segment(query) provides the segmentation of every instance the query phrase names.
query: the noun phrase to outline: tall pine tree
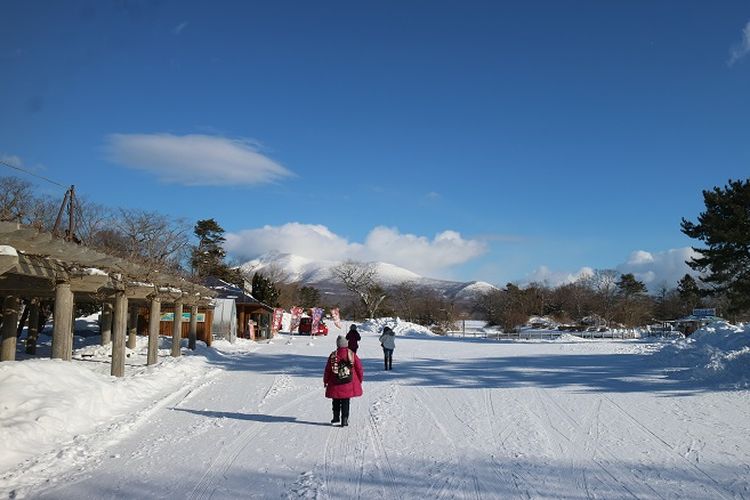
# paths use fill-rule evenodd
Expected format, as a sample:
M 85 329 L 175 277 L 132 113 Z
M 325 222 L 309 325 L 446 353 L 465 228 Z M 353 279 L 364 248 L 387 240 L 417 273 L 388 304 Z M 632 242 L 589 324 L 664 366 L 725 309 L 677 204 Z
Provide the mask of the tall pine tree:
M 194 231 L 199 241 L 198 245 L 193 247 L 191 255 L 191 264 L 194 274 L 200 278 L 214 276 L 231 283 L 241 286 L 243 280 L 239 270 L 230 268 L 225 262 L 226 254 L 223 245 L 225 241 L 224 229 L 212 218 L 197 221 Z
M 709 293 L 716 295 L 724 295 L 727 300 L 728 313 L 734 315 L 744 312 L 750 311 L 750 179 L 743 181 L 730 180 L 726 186 L 702 191 L 706 210 L 698 215 L 697 224 L 682 218 L 681 227 L 682 232 L 691 238 L 698 239 L 707 246 L 693 249 L 701 254 L 687 262 L 690 267 L 702 272 L 701 280 L 710 286 Z

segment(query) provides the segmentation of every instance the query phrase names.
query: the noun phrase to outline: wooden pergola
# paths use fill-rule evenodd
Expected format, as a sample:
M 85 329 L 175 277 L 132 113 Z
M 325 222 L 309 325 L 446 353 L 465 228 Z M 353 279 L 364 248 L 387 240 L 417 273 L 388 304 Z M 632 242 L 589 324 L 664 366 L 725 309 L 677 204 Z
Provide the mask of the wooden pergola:
M 174 313 L 172 325 L 172 356 L 180 356 L 183 308 L 190 308 L 189 347 L 194 350 L 196 342 L 198 307 L 212 308 L 215 294 L 212 290 L 179 277 L 165 273 L 73 243 L 59 239 L 50 234 L 9 222 L 0 222 L 0 296 L 5 297 L 2 301 L 2 344 L 0 348 L 0 361 L 15 360 L 17 332 L 21 299 L 26 299 L 29 309 L 29 323 L 27 341 L 27 350 L 34 351 L 36 344 L 40 300 L 54 300 L 53 320 L 52 358 L 72 360 L 74 303 L 102 303 L 101 332 L 101 345 L 112 344 L 112 376 L 123 376 L 125 365 L 125 347 L 135 348 L 139 307 L 149 307 L 149 335 L 147 364 L 156 364 L 159 329 L 162 304 L 170 306 Z

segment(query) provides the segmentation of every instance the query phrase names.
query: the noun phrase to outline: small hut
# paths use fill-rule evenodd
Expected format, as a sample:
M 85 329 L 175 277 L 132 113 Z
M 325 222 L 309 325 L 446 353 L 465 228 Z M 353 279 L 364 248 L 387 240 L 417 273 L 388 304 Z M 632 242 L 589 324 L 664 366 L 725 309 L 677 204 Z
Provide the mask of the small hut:
M 224 303 L 218 307 L 231 309 L 233 303 L 236 313 L 236 332 L 231 334 L 231 323 L 228 340 L 232 340 L 235 335 L 243 338 L 266 339 L 271 337 L 271 323 L 274 308 L 254 298 L 252 294 L 236 285 L 227 282 L 216 277 L 211 276 L 204 279 L 202 284 L 217 293 L 217 303 Z M 216 316 L 220 315 L 217 310 Z M 222 317 L 227 315 L 222 313 Z

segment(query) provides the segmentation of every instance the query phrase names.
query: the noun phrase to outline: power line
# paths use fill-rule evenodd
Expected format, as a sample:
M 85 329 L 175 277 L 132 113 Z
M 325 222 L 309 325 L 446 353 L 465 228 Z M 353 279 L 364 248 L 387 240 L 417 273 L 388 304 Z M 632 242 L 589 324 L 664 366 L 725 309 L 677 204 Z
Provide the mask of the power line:
M 41 176 L 23 168 L 13 165 L 5 161 L 0 160 L 0 165 L 20 171 L 37 178 L 41 179 L 58 186 L 67 189 L 67 187 L 55 181 L 49 179 L 45 177 Z

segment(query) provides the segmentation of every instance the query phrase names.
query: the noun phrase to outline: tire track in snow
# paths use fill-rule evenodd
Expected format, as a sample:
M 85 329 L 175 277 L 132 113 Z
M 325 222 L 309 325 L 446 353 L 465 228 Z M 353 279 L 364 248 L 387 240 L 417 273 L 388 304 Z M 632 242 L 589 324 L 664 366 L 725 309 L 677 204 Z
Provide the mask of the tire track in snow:
M 576 419 L 544 390 L 540 389 L 534 389 L 534 393 L 541 407 L 543 408 L 548 421 L 554 420 L 549 416 L 551 412 L 557 416 L 559 421 L 565 420 L 571 429 L 571 434 L 565 437 L 568 446 L 560 452 L 562 457 L 573 457 L 572 465 L 579 470 L 581 476 L 578 482 L 586 493 L 588 498 L 597 498 L 596 494 L 591 492 L 592 487 L 586 471 L 585 459 L 589 461 L 600 469 L 604 475 L 611 479 L 611 484 L 619 485 L 625 495 L 635 498 L 640 498 L 622 479 L 615 476 L 596 456 L 597 451 L 609 456 L 616 464 L 619 460 L 608 449 L 598 446 L 593 446 L 591 442 L 592 428 L 599 421 L 601 410 L 601 400 L 593 406 L 593 410 L 588 412 L 584 419 L 585 425 L 580 425 Z M 649 484 L 638 481 L 640 485 L 649 489 L 652 494 L 659 498 L 663 498 Z M 555 432 L 565 435 L 557 426 Z M 583 440 L 582 448 L 576 445 Z M 581 450 L 586 451 L 583 455 Z M 608 483 L 600 480 L 604 484 Z
M 375 456 L 376 465 L 382 465 L 382 469 L 388 482 L 387 487 L 390 493 L 389 498 L 401 498 L 399 490 L 396 484 L 396 476 L 393 469 L 385 446 L 383 437 L 378 426 L 378 416 L 372 408 L 383 399 L 379 398 L 368 408 L 369 418 L 369 424 L 368 429 Z M 386 403 L 393 405 L 398 393 L 398 386 L 392 383 L 389 387 L 389 392 Z M 382 464 L 379 458 L 382 457 Z
M 459 448 L 450 434 L 443 425 L 440 418 L 433 409 L 440 410 L 438 405 L 430 405 L 425 402 L 425 398 L 429 397 L 426 390 L 422 387 L 418 387 L 411 393 L 422 409 L 426 411 L 433 423 L 452 451 L 452 456 L 456 458 L 453 468 L 449 463 L 445 468 L 452 471 L 441 480 L 433 481 L 425 495 L 430 498 L 451 498 L 456 496 L 453 492 L 458 491 L 458 487 L 462 481 L 470 481 L 475 498 L 480 499 L 483 497 L 478 493 L 477 482 L 478 480 L 473 470 L 464 467 L 460 468 L 455 468 L 455 464 L 460 464 L 459 455 Z M 431 493 L 437 484 L 440 489 L 435 493 Z M 438 472 L 443 472 L 439 467 Z
M 507 470 L 519 495 L 528 499 L 532 498 L 531 492 L 536 490 L 537 496 L 542 496 L 534 487 L 534 481 L 525 474 L 516 468 L 512 469 L 500 462 L 495 453 L 490 453 L 490 457 L 493 464 L 492 470 L 500 481 L 506 481 L 503 471 Z M 510 428 L 512 424 L 508 423 L 501 431 L 497 432 L 495 428 L 498 415 L 492 398 L 492 389 L 483 389 L 483 396 L 485 407 L 485 411 L 488 418 L 488 425 L 492 438 L 493 448 L 498 449 L 502 449 L 504 455 L 510 458 L 511 454 L 506 445 L 505 441 L 502 437 L 503 433 Z
M 681 453 L 674 447 L 637 419 L 629 412 L 605 394 L 604 398 L 617 412 L 625 417 L 639 429 L 650 440 L 656 443 L 671 456 L 676 458 L 678 462 L 686 464 L 696 475 L 708 479 L 714 486 L 710 488 L 715 498 L 732 498 L 733 496 L 724 490 L 721 484 L 719 483 L 705 471 L 694 462 Z
M 201 478 L 191 492 L 189 498 L 197 499 L 202 498 L 210 498 L 215 490 L 217 483 L 226 473 L 246 447 L 251 444 L 253 438 L 259 434 L 264 427 L 261 422 L 251 422 L 247 427 L 240 435 L 233 439 L 229 446 L 222 446 L 217 455 L 206 469 Z M 274 413 L 285 410 L 315 396 L 319 396 L 318 392 L 310 391 L 295 398 L 285 403 L 274 409 Z

